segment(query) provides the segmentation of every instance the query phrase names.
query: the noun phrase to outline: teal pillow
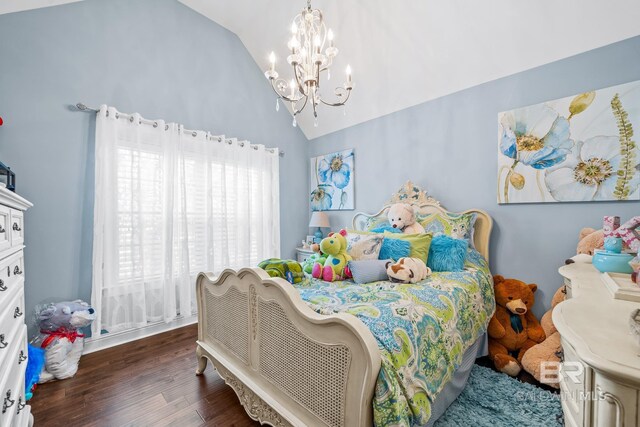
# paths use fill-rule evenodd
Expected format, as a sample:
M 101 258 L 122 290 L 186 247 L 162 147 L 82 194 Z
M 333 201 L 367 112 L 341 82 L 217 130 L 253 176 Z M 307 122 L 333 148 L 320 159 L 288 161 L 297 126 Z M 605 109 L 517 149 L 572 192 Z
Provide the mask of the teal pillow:
M 379 255 L 379 259 L 384 260 L 392 259 L 392 260 L 396 261 L 400 258 L 409 256 L 411 252 L 411 246 L 409 241 L 397 239 L 385 238 L 382 244 Z
M 432 239 L 429 251 L 429 255 L 427 261 L 427 265 L 433 272 L 442 272 L 444 271 L 455 272 L 463 270 L 469 241 L 461 239 L 456 239 L 443 234 L 439 234 Z

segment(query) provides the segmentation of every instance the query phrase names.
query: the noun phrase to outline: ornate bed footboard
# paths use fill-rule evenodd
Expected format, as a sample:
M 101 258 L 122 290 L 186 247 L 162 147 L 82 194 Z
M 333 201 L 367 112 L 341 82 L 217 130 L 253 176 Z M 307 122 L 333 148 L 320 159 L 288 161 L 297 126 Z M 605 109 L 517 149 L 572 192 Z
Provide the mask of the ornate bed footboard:
M 197 349 L 198 365 L 197 374 L 202 374 L 209 359 L 223 378 L 235 390 L 250 418 L 273 425 L 372 426 L 372 398 L 381 361 L 377 344 L 369 329 L 354 316 L 339 314 L 327 316 L 317 314 L 303 302 L 296 290 L 286 280 L 270 277 L 261 269 L 242 269 L 237 272 L 227 269 L 216 279 L 206 274 L 199 274 L 197 281 L 197 294 L 199 323 Z

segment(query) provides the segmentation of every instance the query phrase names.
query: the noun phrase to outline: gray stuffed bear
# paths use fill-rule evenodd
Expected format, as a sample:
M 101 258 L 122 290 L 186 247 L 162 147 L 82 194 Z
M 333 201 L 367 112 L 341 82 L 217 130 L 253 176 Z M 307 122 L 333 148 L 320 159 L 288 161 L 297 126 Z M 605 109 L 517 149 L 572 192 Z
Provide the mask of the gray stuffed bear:
M 36 310 L 36 320 L 40 333 L 38 337 L 32 343 L 45 349 L 45 364 L 40 375 L 39 383 L 43 383 L 57 379 L 71 378 L 77 372 L 79 360 L 82 354 L 84 345 L 84 335 L 80 332 L 81 328 L 88 326 L 95 318 L 94 309 L 87 303 L 79 300 L 68 302 L 51 303 Z

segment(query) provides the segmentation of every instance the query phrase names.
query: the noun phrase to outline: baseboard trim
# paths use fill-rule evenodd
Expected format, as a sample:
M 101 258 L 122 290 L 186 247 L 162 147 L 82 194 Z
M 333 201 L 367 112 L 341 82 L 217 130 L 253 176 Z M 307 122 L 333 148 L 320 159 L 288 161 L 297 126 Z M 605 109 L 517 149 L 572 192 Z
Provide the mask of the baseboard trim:
M 197 323 L 197 315 L 188 317 L 180 318 L 168 323 L 161 322 L 152 324 L 142 328 L 113 334 L 108 334 L 95 338 L 91 337 L 86 339 L 84 347 L 83 354 L 87 354 L 113 347 L 134 341 Z

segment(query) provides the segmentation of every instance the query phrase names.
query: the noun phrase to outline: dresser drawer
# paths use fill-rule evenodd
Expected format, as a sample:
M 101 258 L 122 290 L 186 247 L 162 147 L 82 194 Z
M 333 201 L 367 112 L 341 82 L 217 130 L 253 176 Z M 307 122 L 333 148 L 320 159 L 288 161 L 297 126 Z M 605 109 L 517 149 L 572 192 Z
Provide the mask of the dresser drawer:
M 29 427 L 33 426 L 33 421 L 31 418 L 30 409 L 32 408 L 26 404 L 25 396 L 24 381 L 21 381 L 21 390 L 16 408 L 14 418 L 12 424 L 13 427 Z
M 566 292 L 566 297 L 564 298 L 568 299 L 572 298 L 572 284 L 571 280 L 565 277 L 564 280 L 564 284 Z
M 13 425 L 12 421 L 25 409 L 26 403 L 24 396 L 24 377 L 26 369 L 26 361 L 18 357 L 20 350 L 26 348 L 26 338 L 27 334 L 26 325 L 22 325 L 16 345 L 11 347 L 12 353 L 2 371 L 3 376 L 0 380 L 0 402 L 2 406 L 0 412 L 0 426 L 6 426 Z
M 4 371 L 5 366 L 5 362 L 10 356 L 10 352 L 18 338 L 22 326 L 24 326 L 24 298 L 23 289 L 20 289 L 8 302 L 0 314 L 0 365 Z
M 10 215 L 11 219 L 10 221 L 11 225 L 9 230 L 11 234 L 11 246 L 23 245 L 24 239 L 24 214 L 22 211 L 11 209 Z
M 564 340 L 562 340 L 564 359 L 561 365 L 559 382 L 560 384 L 562 403 L 564 409 L 569 412 L 573 422 L 579 425 L 583 424 L 583 415 L 586 411 L 585 405 L 591 400 L 588 391 L 591 387 L 587 383 L 590 379 L 590 370 L 581 362 L 572 346 Z
M 24 395 L 24 375 L 27 368 L 27 363 L 19 363 L 16 357 L 8 367 L 7 375 L 4 379 L 4 383 L 0 384 L 0 402 L 3 404 L 0 412 L 0 425 L 5 426 L 16 425 L 14 422 L 16 418 L 21 415 L 27 405 Z M 26 340 L 26 328 L 24 334 L 24 340 Z
M 0 204 L 0 251 L 7 249 L 11 246 L 11 231 L 10 212 L 10 208 Z
M 20 251 L 0 261 L 0 307 L 4 307 L 8 304 L 8 300 L 14 297 L 16 290 L 23 286 L 24 268 L 24 259 L 23 252 Z

